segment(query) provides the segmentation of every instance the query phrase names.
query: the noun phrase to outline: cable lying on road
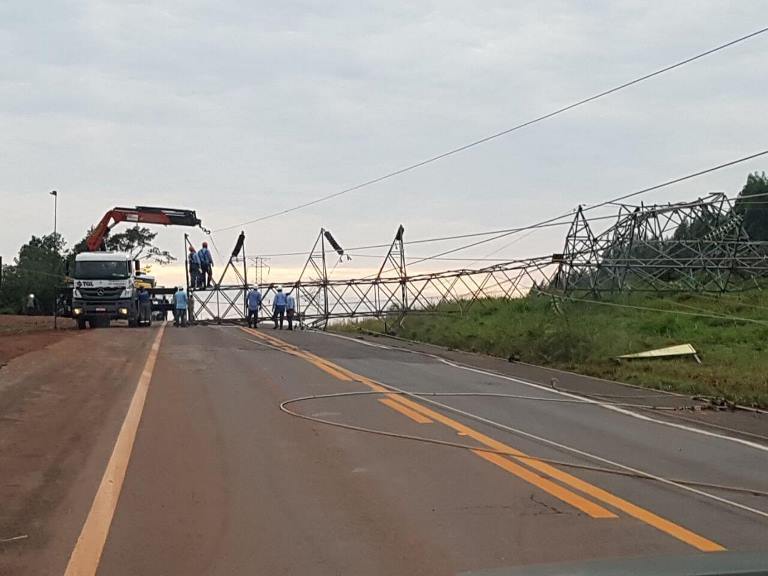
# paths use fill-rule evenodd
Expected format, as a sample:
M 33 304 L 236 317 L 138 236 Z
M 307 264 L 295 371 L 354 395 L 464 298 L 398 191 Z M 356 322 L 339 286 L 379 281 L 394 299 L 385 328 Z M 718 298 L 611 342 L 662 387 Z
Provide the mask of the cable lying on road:
M 624 471 L 638 474 L 643 476 L 643 478 L 653 480 L 728 506 L 745 511 L 764 518 L 768 518 L 768 512 L 751 507 L 701 490 L 690 485 L 681 484 L 662 476 L 655 475 L 638 469 L 562 443 L 492 420 L 470 412 L 465 411 L 427 397 L 419 397 L 410 392 L 389 384 L 376 381 L 376 384 L 389 390 L 418 399 L 424 402 L 506 432 L 527 438 L 592 460 L 613 466 Z M 583 399 L 597 406 L 605 406 L 629 415 L 630 411 L 609 404 Z M 475 371 L 479 370 L 460 366 L 437 356 L 434 357 L 445 363 L 464 369 Z
M 687 481 L 683 483 L 661 476 L 649 473 L 603 457 L 481 416 L 438 401 L 432 398 L 404 390 L 393 385 L 375 381 L 355 374 L 337 366 L 341 375 L 350 380 L 371 384 L 387 390 L 374 390 L 380 393 L 389 392 L 412 398 L 503 431 L 532 440 L 615 468 L 605 468 L 604 472 L 630 476 L 662 483 L 699 496 L 764 518 L 768 518 L 768 512 L 707 492 L 695 487 L 698 481 Z M 280 410 L 294 417 L 331 426 L 385 436 L 454 447 L 476 451 L 495 452 L 478 447 L 438 440 L 394 433 L 341 423 L 302 414 L 288 409 L 287 406 L 293 403 L 326 397 L 330 398 L 353 395 L 360 395 L 358 390 L 357 392 L 307 396 L 286 400 L 280 403 Z M 713 489 L 729 489 L 764 496 L 768 496 L 763 490 L 738 487 L 730 487 L 706 484 Z M 296 355 L 297 352 L 281 346 L 269 346 L 274 349 L 287 354 Z M 499 454 L 523 460 L 522 455 L 500 450 Z M 607 404 L 581 398 L 582 403 L 597 406 L 606 406 Z M 536 457 L 526 457 L 532 462 L 546 460 Z M 618 407 L 612 407 L 620 412 L 630 412 Z M 562 465 L 574 467 L 573 463 L 562 463 Z M 296 348 L 287 343 L 282 342 L 288 347 Z M 754 445 L 762 450 L 765 448 Z
M 641 472 L 583 464 L 534 456 L 522 455 L 516 452 L 431 438 L 393 432 L 338 422 L 297 412 L 286 407 L 293 404 L 315 400 L 374 395 L 391 396 L 414 396 L 418 397 L 437 396 L 488 396 L 537 401 L 564 402 L 591 404 L 585 401 L 556 399 L 493 393 L 460 393 L 420 392 L 408 393 L 392 391 L 355 391 L 298 397 L 281 402 L 280 409 L 287 414 L 302 419 L 335 427 L 382 436 L 450 447 L 514 457 L 523 460 L 531 460 L 559 466 L 649 480 L 660 481 L 660 477 Z M 768 491 L 750 488 L 731 486 L 684 479 L 672 479 L 664 479 L 679 485 L 715 489 L 764 497 L 768 497 Z
M 720 400 L 716 397 L 697 394 L 693 396 L 669 391 L 662 391 L 656 394 L 651 394 L 652 389 L 627 383 L 615 382 L 614 383 L 640 390 L 648 390 L 650 394 L 645 394 L 640 397 L 648 398 L 653 396 L 687 398 L 691 400 L 701 400 L 710 403 Z M 471 368 L 473 367 L 456 361 L 449 360 L 437 354 L 387 344 L 385 347 L 403 352 L 425 356 L 439 361 L 448 365 L 464 368 Z M 409 339 L 394 335 L 362 328 L 361 333 L 377 337 L 384 337 L 410 344 L 415 344 L 435 348 L 442 352 L 446 351 L 445 347 L 432 343 Z M 602 398 L 632 398 L 641 396 L 597 394 L 589 395 L 583 392 L 571 390 L 553 386 L 553 388 L 563 393 L 586 398 L 592 398 L 597 402 L 612 403 Z M 746 432 L 741 430 L 699 421 L 694 421 L 699 424 L 768 441 L 768 436 Z M 729 404 L 732 409 L 759 414 L 768 414 L 768 411 L 753 407 L 736 404 Z M 523 362 L 517 362 L 524 365 L 580 376 L 580 374 Z M 504 374 L 492 370 L 484 369 L 488 372 L 504 378 Z M 363 340 L 359 340 L 369 345 L 385 346 L 381 344 L 373 344 Z M 334 336 L 345 338 L 350 337 L 334 334 Z M 678 413 L 673 415 L 682 418 Z
M 710 422 L 703 422 L 694 418 L 685 416 L 679 412 L 689 409 L 689 407 L 672 408 L 668 407 L 654 408 L 651 409 L 665 409 L 671 412 L 669 416 L 694 423 L 740 435 L 749 437 L 764 441 L 768 441 L 768 436 L 717 424 Z M 604 402 L 606 398 L 633 398 L 633 396 L 621 396 L 601 394 L 588 394 L 567 389 L 557 386 L 553 381 L 552 388 L 558 391 L 573 395 L 577 395 L 600 402 Z M 708 403 L 702 406 L 695 406 L 710 409 L 714 406 L 717 399 L 714 397 L 701 395 L 689 396 L 692 401 L 700 400 Z M 641 409 L 649 409 L 649 407 L 637 405 L 637 406 L 617 404 L 610 400 L 612 405 L 633 407 Z M 644 396 L 634 396 L 641 398 Z

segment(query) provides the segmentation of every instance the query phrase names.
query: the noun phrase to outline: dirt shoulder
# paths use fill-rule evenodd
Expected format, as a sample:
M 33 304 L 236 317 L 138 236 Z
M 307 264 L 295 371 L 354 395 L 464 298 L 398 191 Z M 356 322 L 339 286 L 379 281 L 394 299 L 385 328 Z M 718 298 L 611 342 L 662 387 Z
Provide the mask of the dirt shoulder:
M 6 364 L 9 360 L 46 347 L 72 335 L 76 324 L 67 318 L 61 318 L 57 320 L 58 329 L 54 330 L 53 318 L 44 316 L 30 316 L 0 315 L 0 366 Z
M 154 336 L 155 330 L 138 330 L 117 327 L 103 330 L 33 330 L 0 337 L 21 339 L 23 347 L 39 346 L 12 359 L 0 371 L 0 503 L 0 573 L 22 576 L 61 574 L 89 508 Z

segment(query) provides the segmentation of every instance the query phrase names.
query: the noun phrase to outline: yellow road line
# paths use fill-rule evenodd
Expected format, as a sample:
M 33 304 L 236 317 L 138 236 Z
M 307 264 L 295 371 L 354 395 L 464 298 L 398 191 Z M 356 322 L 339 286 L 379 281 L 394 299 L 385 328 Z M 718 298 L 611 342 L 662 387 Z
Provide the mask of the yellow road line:
M 94 576 L 96 572 L 117 505 L 149 387 L 166 324 L 162 324 L 154 340 L 125 417 L 103 476 L 80 534 L 67 565 L 65 576 Z
M 306 360 L 325 372 L 338 379 L 344 381 L 351 381 L 353 380 L 326 360 L 310 353 L 301 350 L 296 347 L 276 338 L 274 338 L 250 328 L 241 327 L 242 330 L 259 338 L 287 353 L 301 358 Z
M 562 487 L 547 479 L 506 459 L 485 459 L 489 461 L 570 505 L 592 517 L 601 519 L 616 518 L 616 514 L 574 492 Z M 251 334 L 261 337 L 280 346 L 284 350 L 313 364 L 323 369 L 330 367 L 343 374 L 346 380 L 352 380 L 360 382 L 379 392 L 388 392 L 386 388 L 368 378 L 350 371 L 327 360 L 322 359 L 327 366 L 322 368 L 317 362 L 318 356 L 302 350 L 283 341 L 247 330 Z M 413 414 L 432 420 L 432 416 L 426 414 L 422 406 L 406 398 L 394 395 L 380 401 L 391 408 L 403 413 L 408 412 L 407 416 L 413 418 Z M 450 422 L 455 422 L 435 412 L 438 421 L 445 423 Z M 471 430 L 458 423 L 454 423 L 464 430 Z
M 560 478 L 564 473 L 554 467 L 552 476 L 589 495 L 626 513 L 631 516 L 664 532 L 704 552 L 716 552 L 725 551 L 726 548 L 677 524 L 602 489 L 572 476 L 567 481 Z M 531 463 L 544 464 L 537 461 Z
M 321 361 L 308 355 L 293 354 L 303 358 L 320 369 L 334 377 L 340 380 L 345 381 L 352 381 L 352 379 L 342 372 L 341 372 L 336 369 L 331 365 L 326 362 Z
M 413 409 L 462 433 L 493 449 L 503 451 L 511 451 L 512 457 L 519 456 L 518 461 L 547 475 L 604 503 L 612 506 L 643 522 L 652 526 L 702 551 L 712 552 L 726 550 L 722 546 L 697 534 L 594 485 L 584 481 L 553 466 L 535 459 L 525 457 L 527 455 L 505 444 L 472 429 L 431 409 L 409 399 L 410 398 L 395 397 Z
M 409 418 L 420 424 L 425 424 L 432 423 L 433 421 L 420 413 L 409 408 L 401 404 L 390 398 L 386 398 L 377 400 L 381 403 L 399 412 Z
M 725 547 L 658 515 L 546 463 L 529 457 L 524 453 L 481 433 L 423 405 L 403 396 L 392 396 L 393 400 L 455 430 L 459 433 L 470 437 L 492 449 L 508 452 L 521 463 L 611 506 L 701 551 L 710 552 L 724 551 Z M 347 377 L 360 382 L 377 391 L 387 391 L 389 390 L 369 378 L 355 373 L 325 359 L 326 363 L 344 373 Z M 479 451 L 475 453 L 500 466 L 500 463 L 486 456 L 497 456 L 501 460 L 508 462 L 507 457 Z M 606 510 L 609 515 L 599 517 L 616 517 Z M 542 478 L 536 475 L 537 479 Z

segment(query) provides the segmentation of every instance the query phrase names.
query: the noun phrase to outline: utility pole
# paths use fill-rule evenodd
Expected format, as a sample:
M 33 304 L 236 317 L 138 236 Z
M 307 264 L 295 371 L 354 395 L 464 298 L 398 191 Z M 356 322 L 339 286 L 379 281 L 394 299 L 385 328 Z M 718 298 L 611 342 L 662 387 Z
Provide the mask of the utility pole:
M 269 259 L 259 256 L 247 258 L 254 263 L 255 275 L 254 280 L 258 286 L 264 286 L 264 269 L 269 270 L 269 266 L 267 263 Z
M 54 240 L 54 246 L 58 255 L 57 244 L 57 204 L 58 194 L 56 190 L 54 190 L 49 193 L 54 197 L 54 226 L 53 230 Z M 54 294 L 53 312 L 54 318 L 54 329 L 57 329 L 57 317 L 58 295 L 58 286 Z

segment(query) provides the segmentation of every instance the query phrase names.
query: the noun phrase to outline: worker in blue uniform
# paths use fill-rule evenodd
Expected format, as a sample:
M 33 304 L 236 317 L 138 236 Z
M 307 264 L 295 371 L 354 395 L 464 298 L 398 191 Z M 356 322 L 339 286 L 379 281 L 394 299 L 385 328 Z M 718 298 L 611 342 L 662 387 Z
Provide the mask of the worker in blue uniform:
M 247 296 L 247 322 L 249 327 L 258 328 L 258 314 L 262 301 L 262 295 L 257 285 L 250 290 Z
M 213 261 L 211 253 L 208 248 L 207 242 L 203 242 L 202 247 L 198 252 L 199 261 L 200 260 L 202 287 L 209 287 L 212 283 L 212 275 Z
M 279 321 L 279 328 L 282 329 L 287 305 L 287 298 L 281 287 L 278 287 L 273 302 L 273 313 L 274 329 L 278 329 L 278 319 Z

